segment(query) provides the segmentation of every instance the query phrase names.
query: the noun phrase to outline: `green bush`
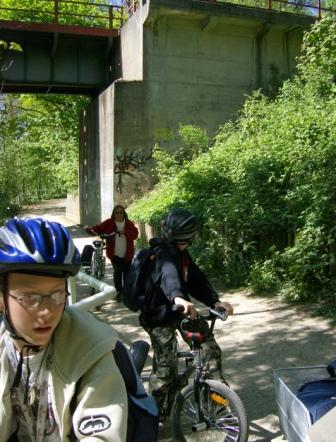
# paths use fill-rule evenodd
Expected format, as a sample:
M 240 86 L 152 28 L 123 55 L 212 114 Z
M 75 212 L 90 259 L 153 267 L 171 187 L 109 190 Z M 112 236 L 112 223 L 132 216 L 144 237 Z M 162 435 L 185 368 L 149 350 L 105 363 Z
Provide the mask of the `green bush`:
M 268 98 L 257 91 L 248 98 L 236 121 L 223 124 L 209 148 L 185 156 L 186 160 L 182 164 L 177 155 L 163 153 L 156 157 L 159 170 L 170 169 L 153 191 L 129 209 L 134 218 L 157 223 L 164 214 L 173 207 L 184 206 L 200 216 L 202 228 L 200 238 L 193 247 L 199 263 L 210 273 L 221 277 L 228 286 L 247 284 L 257 293 L 271 293 L 279 290 L 291 300 L 331 300 L 336 280 L 336 246 L 335 242 L 336 224 L 336 85 L 336 23 L 328 18 L 316 23 L 305 37 L 297 77 L 285 82 L 275 100 Z M 186 135 L 192 140 L 192 130 Z
M 9 218 L 20 215 L 22 210 L 21 206 L 18 204 L 13 203 L 10 198 L 9 198 L 4 195 L 0 195 L 2 197 L 0 200 L 0 225 L 1 225 Z
M 277 294 L 281 286 L 281 282 L 276 268 L 273 260 L 266 260 L 261 262 L 254 262 L 251 266 L 249 276 L 249 283 L 248 285 L 252 292 L 257 294 L 264 295 L 268 296 Z

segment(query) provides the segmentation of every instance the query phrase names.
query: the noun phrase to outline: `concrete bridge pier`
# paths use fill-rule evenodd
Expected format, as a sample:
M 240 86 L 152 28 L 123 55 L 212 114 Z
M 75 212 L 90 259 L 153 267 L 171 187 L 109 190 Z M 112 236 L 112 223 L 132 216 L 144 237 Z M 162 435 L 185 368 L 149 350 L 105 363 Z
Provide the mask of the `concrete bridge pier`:
M 88 224 L 109 217 L 114 203 L 129 204 L 135 196 L 143 193 L 153 184 L 151 150 L 160 137 L 173 138 L 181 124 L 194 124 L 206 129 L 209 135 L 213 136 L 219 126 L 235 115 L 253 89 L 262 88 L 269 89 L 278 85 L 294 72 L 302 41 L 303 33 L 314 21 L 313 17 L 245 7 L 224 3 L 199 2 L 195 0 L 143 0 L 135 13 L 122 28 L 120 37 L 121 77 L 105 90 L 87 109 L 83 117 L 81 136 L 80 183 L 81 207 L 81 222 Z

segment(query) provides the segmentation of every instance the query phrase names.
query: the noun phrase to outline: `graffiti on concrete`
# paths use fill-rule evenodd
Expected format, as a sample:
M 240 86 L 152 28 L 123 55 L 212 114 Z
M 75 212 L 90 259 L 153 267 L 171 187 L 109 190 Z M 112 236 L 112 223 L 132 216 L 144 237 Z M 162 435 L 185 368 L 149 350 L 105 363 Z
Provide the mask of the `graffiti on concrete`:
M 146 155 L 143 151 L 139 150 L 133 150 L 131 151 L 127 150 L 122 153 L 115 156 L 114 163 L 114 173 L 116 177 L 116 191 L 122 194 L 123 190 L 123 176 L 129 176 L 133 177 L 136 172 L 144 172 L 146 162 L 152 158 L 152 151 Z

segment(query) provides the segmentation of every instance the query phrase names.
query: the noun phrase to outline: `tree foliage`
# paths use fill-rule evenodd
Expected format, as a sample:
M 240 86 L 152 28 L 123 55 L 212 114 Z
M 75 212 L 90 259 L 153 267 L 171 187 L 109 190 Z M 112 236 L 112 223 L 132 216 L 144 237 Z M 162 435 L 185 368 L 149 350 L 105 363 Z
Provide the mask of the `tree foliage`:
M 89 103 L 89 98 L 83 97 L 48 95 L 0 95 L 0 220 L 18 213 L 22 204 L 46 198 L 65 196 L 67 192 L 77 191 L 78 185 L 78 128 L 80 112 Z M 89 26 L 108 26 L 108 1 L 79 0 L 80 2 L 58 1 L 60 24 L 77 24 Z M 1 19 L 49 23 L 54 22 L 55 2 L 47 0 L 23 0 L 19 3 L 12 0 L 2 0 L 0 12 Z M 6 51 L 23 50 L 14 42 L 0 41 L 0 63 Z M 12 68 L 3 61 L 1 70 Z M 101 19 L 96 15 L 105 16 Z
M 271 293 L 280 289 L 290 299 L 320 299 L 335 300 L 336 264 L 335 222 L 336 216 L 336 114 L 335 80 L 336 52 L 336 24 L 330 17 L 317 23 L 305 37 L 297 76 L 283 85 L 278 96 L 271 100 L 257 91 L 248 98 L 237 120 L 220 127 L 210 149 L 184 163 L 182 168 L 171 159 L 171 169 L 153 192 L 130 207 L 131 216 L 139 221 L 148 222 L 159 219 L 170 207 L 187 206 L 201 217 L 202 223 L 201 237 L 195 247 L 199 260 L 207 270 L 222 277 L 229 286 L 248 284 L 257 292 Z M 157 158 L 163 167 L 162 157 Z
M 107 0 L 58 0 L 57 3 L 52 0 L 20 0 L 20 2 L 13 0 L 1 0 L 0 19 L 39 23 L 55 23 L 56 15 L 58 24 L 64 25 L 65 24 L 107 28 L 109 27 L 109 5 L 114 5 L 113 12 L 113 24 L 115 28 L 119 28 L 121 24 L 121 15 L 120 2 L 116 1 L 111 2 Z
M 12 214 L 23 204 L 42 199 L 65 196 L 67 192 L 77 191 L 78 185 L 78 129 L 80 112 L 88 102 L 87 97 L 30 95 L 4 95 L 1 100 L 0 119 L 0 187 L 7 196 L 2 212 L 2 218 Z M 7 207 L 14 207 L 8 212 Z

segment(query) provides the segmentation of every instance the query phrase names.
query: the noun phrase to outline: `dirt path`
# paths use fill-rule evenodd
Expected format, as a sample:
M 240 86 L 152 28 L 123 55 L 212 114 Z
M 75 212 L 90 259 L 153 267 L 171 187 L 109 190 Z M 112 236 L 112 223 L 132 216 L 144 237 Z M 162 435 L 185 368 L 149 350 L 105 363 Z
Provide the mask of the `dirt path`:
M 240 396 L 246 407 L 250 422 L 250 441 L 258 442 L 279 441 L 283 440 L 278 425 L 272 370 L 276 368 L 323 364 L 336 356 L 335 327 L 325 319 L 313 317 L 309 307 L 287 305 L 279 300 L 252 296 L 244 289 L 231 292 L 221 293 L 222 298 L 232 303 L 235 310 L 234 316 L 221 326 L 217 324 L 216 337 L 222 349 L 224 373 L 227 380 Z M 117 329 L 128 343 L 140 338 L 147 338 L 146 333 L 138 326 L 137 315 L 132 313 L 121 304 L 112 300 L 103 306 L 99 316 Z M 29 209 L 29 214 L 35 214 L 59 221 L 67 225 L 78 247 L 82 249 L 83 245 L 90 242 L 87 235 L 80 226 L 75 225 L 65 218 L 61 202 L 56 202 L 56 211 L 49 202 Z M 169 441 L 169 434 L 164 428 L 159 441 Z M 112 283 L 111 268 L 107 268 L 106 283 Z M 82 287 L 80 292 L 85 295 L 86 289 Z

